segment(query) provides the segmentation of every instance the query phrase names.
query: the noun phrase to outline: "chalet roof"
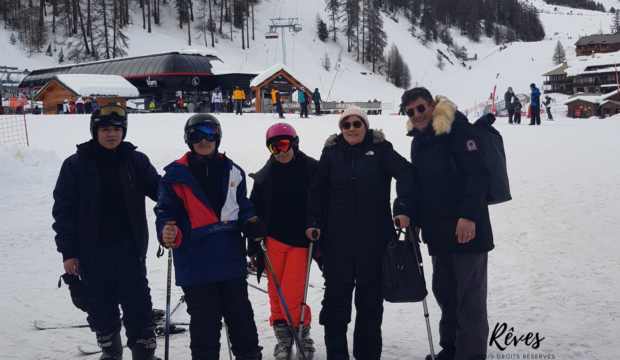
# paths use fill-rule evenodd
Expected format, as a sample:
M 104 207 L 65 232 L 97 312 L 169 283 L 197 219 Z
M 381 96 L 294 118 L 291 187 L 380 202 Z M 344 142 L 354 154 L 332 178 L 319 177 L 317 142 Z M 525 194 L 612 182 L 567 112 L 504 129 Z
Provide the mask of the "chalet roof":
M 595 44 L 604 42 L 609 44 L 610 43 L 620 43 L 620 34 L 607 34 L 603 35 L 593 35 L 580 37 L 574 45 L 586 45 L 590 43 L 595 43 Z
M 566 75 L 566 69 L 562 66 L 564 65 L 560 65 L 559 67 L 548 72 L 542 75 L 543 76 L 562 75 Z
M 278 63 L 266 70 L 261 73 L 253 79 L 250 85 L 251 88 L 259 86 L 271 77 L 280 71 L 284 71 L 304 86 L 309 92 L 313 90 L 306 85 L 310 83 L 307 82 L 297 74 L 291 69 L 282 63 Z

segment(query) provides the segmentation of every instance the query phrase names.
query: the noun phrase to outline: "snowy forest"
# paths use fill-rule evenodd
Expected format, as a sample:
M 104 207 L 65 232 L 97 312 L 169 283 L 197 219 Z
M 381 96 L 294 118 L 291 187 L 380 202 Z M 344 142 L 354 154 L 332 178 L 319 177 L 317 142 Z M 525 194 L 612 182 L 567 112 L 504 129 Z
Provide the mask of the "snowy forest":
M 165 21 L 176 22 L 181 29 L 187 29 L 187 46 L 193 41 L 214 48 L 221 41 L 236 41 L 242 49 L 249 48 L 255 37 L 254 7 L 260 1 L 278 1 L 274 0 L 12 0 L 0 0 L 0 15 L 6 29 L 18 35 L 10 37 L 12 43 L 19 41 L 29 55 L 36 52 L 58 57 L 58 62 L 78 62 L 126 57 L 130 39 L 125 35 L 128 24 L 139 24 L 149 34 L 153 26 L 160 26 L 164 18 L 161 11 L 162 4 L 173 6 L 176 11 L 172 16 L 165 13 Z M 423 43 L 441 42 L 447 45 L 461 61 L 467 58 L 467 52 L 455 45 L 448 29 L 455 28 L 472 40 L 479 42 L 482 36 L 491 37 L 497 41 L 535 41 L 546 36 L 535 6 L 516 0 L 325 0 L 326 19 L 317 18 L 315 32 L 321 41 L 337 41 L 340 36 L 346 38 L 348 51 L 358 61 L 372 63 L 372 71 L 383 73 L 382 69 L 401 69 L 397 48 L 388 51 L 387 37 L 383 29 L 383 14 L 393 19 L 401 13 L 409 22 L 409 32 Z M 402 84 L 399 77 L 387 73 L 387 78 Z M 232 36 L 238 32 L 242 36 Z
M 557 5 L 566 6 L 574 8 L 584 9 L 598 11 L 605 12 L 606 10 L 603 4 L 596 2 L 592 0 L 545 0 L 546 3 L 550 5 Z

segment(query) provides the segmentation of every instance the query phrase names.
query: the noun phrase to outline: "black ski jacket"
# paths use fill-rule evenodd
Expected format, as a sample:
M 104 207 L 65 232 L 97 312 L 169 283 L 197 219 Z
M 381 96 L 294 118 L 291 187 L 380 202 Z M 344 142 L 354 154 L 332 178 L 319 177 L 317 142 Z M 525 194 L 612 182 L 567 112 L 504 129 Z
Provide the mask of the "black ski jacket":
M 412 128 L 410 122 L 408 136 L 414 136 L 411 148 L 411 160 L 416 172 L 414 212 L 414 223 L 422 229 L 422 239 L 428 246 L 430 255 L 487 252 L 494 248 L 492 232 L 486 198 L 490 175 L 486 162 L 482 140 L 478 131 L 463 114 L 456 110 L 456 105 L 442 97 L 435 97 L 436 104 L 430 129 L 424 133 Z M 455 235 L 458 218 L 463 218 L 476 222 L 475 237 L 466 244 L 459 244 Z
M 323 267 L 325 280 L 334 282 L 371 284 L 382 282 L 382 256 L 388 243 L 394 234 L 394 228 L 390 206 L 392 177 L 397 180 L 396 187 L 397 197 L 394 201 L 394 215 L 404 215 L 409 216 L 414 194 L 413 183 L 414 171 L 410 163 L 396 152 L 380 130 L 369 130 L 361 143 L 351 146 L 343 138 L 342 134 L 329 136 L 325 144 L 316 173 L 311 183 L 308 194 L 307 217 L 307 228 L 322 228 L 321 240 Z
M 63 256 L 63 260 L 77 257 L 81 261 L 92 258 L 96 248 L 100 203 L 100 180 L 94 156 L 93 140 L 77 146 L 77 153 L 66 159 L 63 164 L 53 193 L 54 201 L 52 213 L 55 221 L 52 226 L 56 234 L 55 240 L 57 245 L 57 249 Z M 145 195 L 157 202 L 157 189 L 161 178 L 145 154 L 135 151 L 136 147 L 129 143 L 124 142 L 119 145 L 127 147 L 119 168 L 124 195 L 132 231 L 132 237 L 141 260 L 145 259 L 148 246 L 148 227 L 145 208 Z
M 250 196 L 256 215 L 260 218 L 267 224 L 268 232 L 271 218 L 271 211 L 273 196 L 273 174 L 275 163 L 270 159 L 260 171 L 248 175 L 254 180 L 252 191 Z M 252 239 L 248 239 L 248 256 L 257 255 L 257 277 L 259 281 L 264 268 L 264 255 L 257 242 Z M 318 161 L 298 150 L 295 155 L 300 160 L 304 162 L 308 177 L 311 181 L 314 176 L 318 165 Z M 276 239 L 288 245 L 308 248 L 310 240 L 308 238 L 302 245 L 297 241 L 287 243 L 287 239 Z M 307 204 L 302 204 L 305 208 Z

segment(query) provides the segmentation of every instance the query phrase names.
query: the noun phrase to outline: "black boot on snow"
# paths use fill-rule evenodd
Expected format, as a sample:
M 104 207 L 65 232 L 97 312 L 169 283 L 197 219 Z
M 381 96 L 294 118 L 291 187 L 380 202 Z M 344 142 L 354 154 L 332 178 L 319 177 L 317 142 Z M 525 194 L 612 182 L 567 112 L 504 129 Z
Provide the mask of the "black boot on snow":
M 251 351 L 243 356 L 235 356 L 235 360 L 262 360 L 262 351 L 263 347 L 259 346 L 259 347 Z
M 307 360 L 312 360 L 315 352 L 315 349 L 313 345 L 314 341 L 310 337 L 310 330 L 311 326 L 309 325 L 302 328 L 302 335 L 300 339 L 302 351 L 304 352 L 305 358 Z M 297 360 L 303 360 L 303 356 L 299 355 Z
M 99 360 L 122 360 L 123 345 L 121 339 L 120 332 L 96 332 L 98 345 L 102 350 L 102 354 Z
M 154 326 L 149 326 L 141 332 L 138 338 L 132 348 L 132 360 L 162 360 L 159 358 L 154 356 L 157 346 L 156 335 L 154 330 Z
M 274 360 L 288 360 L 291 353 L 292 346 L 294 341 L 293 335 L 290 328 L 286 322 L 282 321 L 283 322 L 274 322 L 273 329 L 274 329 L 274 333 L 278 342 L 274 348 Z
M 438 354 L 435 355 L 435 360 L 454 360 L 454 355 L 452 355 L 448 354 L 445 350 L 441 350 Z M 425 360 L 432 360 L 432 358 L 430 354 L 426 356 Z

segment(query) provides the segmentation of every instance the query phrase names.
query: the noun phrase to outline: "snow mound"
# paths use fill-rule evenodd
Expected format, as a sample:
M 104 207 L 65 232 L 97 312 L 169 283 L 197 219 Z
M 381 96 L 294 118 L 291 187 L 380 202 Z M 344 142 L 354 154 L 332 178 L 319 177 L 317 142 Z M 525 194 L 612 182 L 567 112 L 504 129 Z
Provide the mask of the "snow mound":
M 14 144 L 0 147 L 0 181 L 3 185 L 0 188 L 0 194 L 8 194 L 13 192 L 17 189 L 22 189 L 26 187 L 37 187 L 44 184 L 55 183 L 55 178 L 57 178 L 61 160 L 54 151 L 48 151 L 35 148 L 22 148 Z

